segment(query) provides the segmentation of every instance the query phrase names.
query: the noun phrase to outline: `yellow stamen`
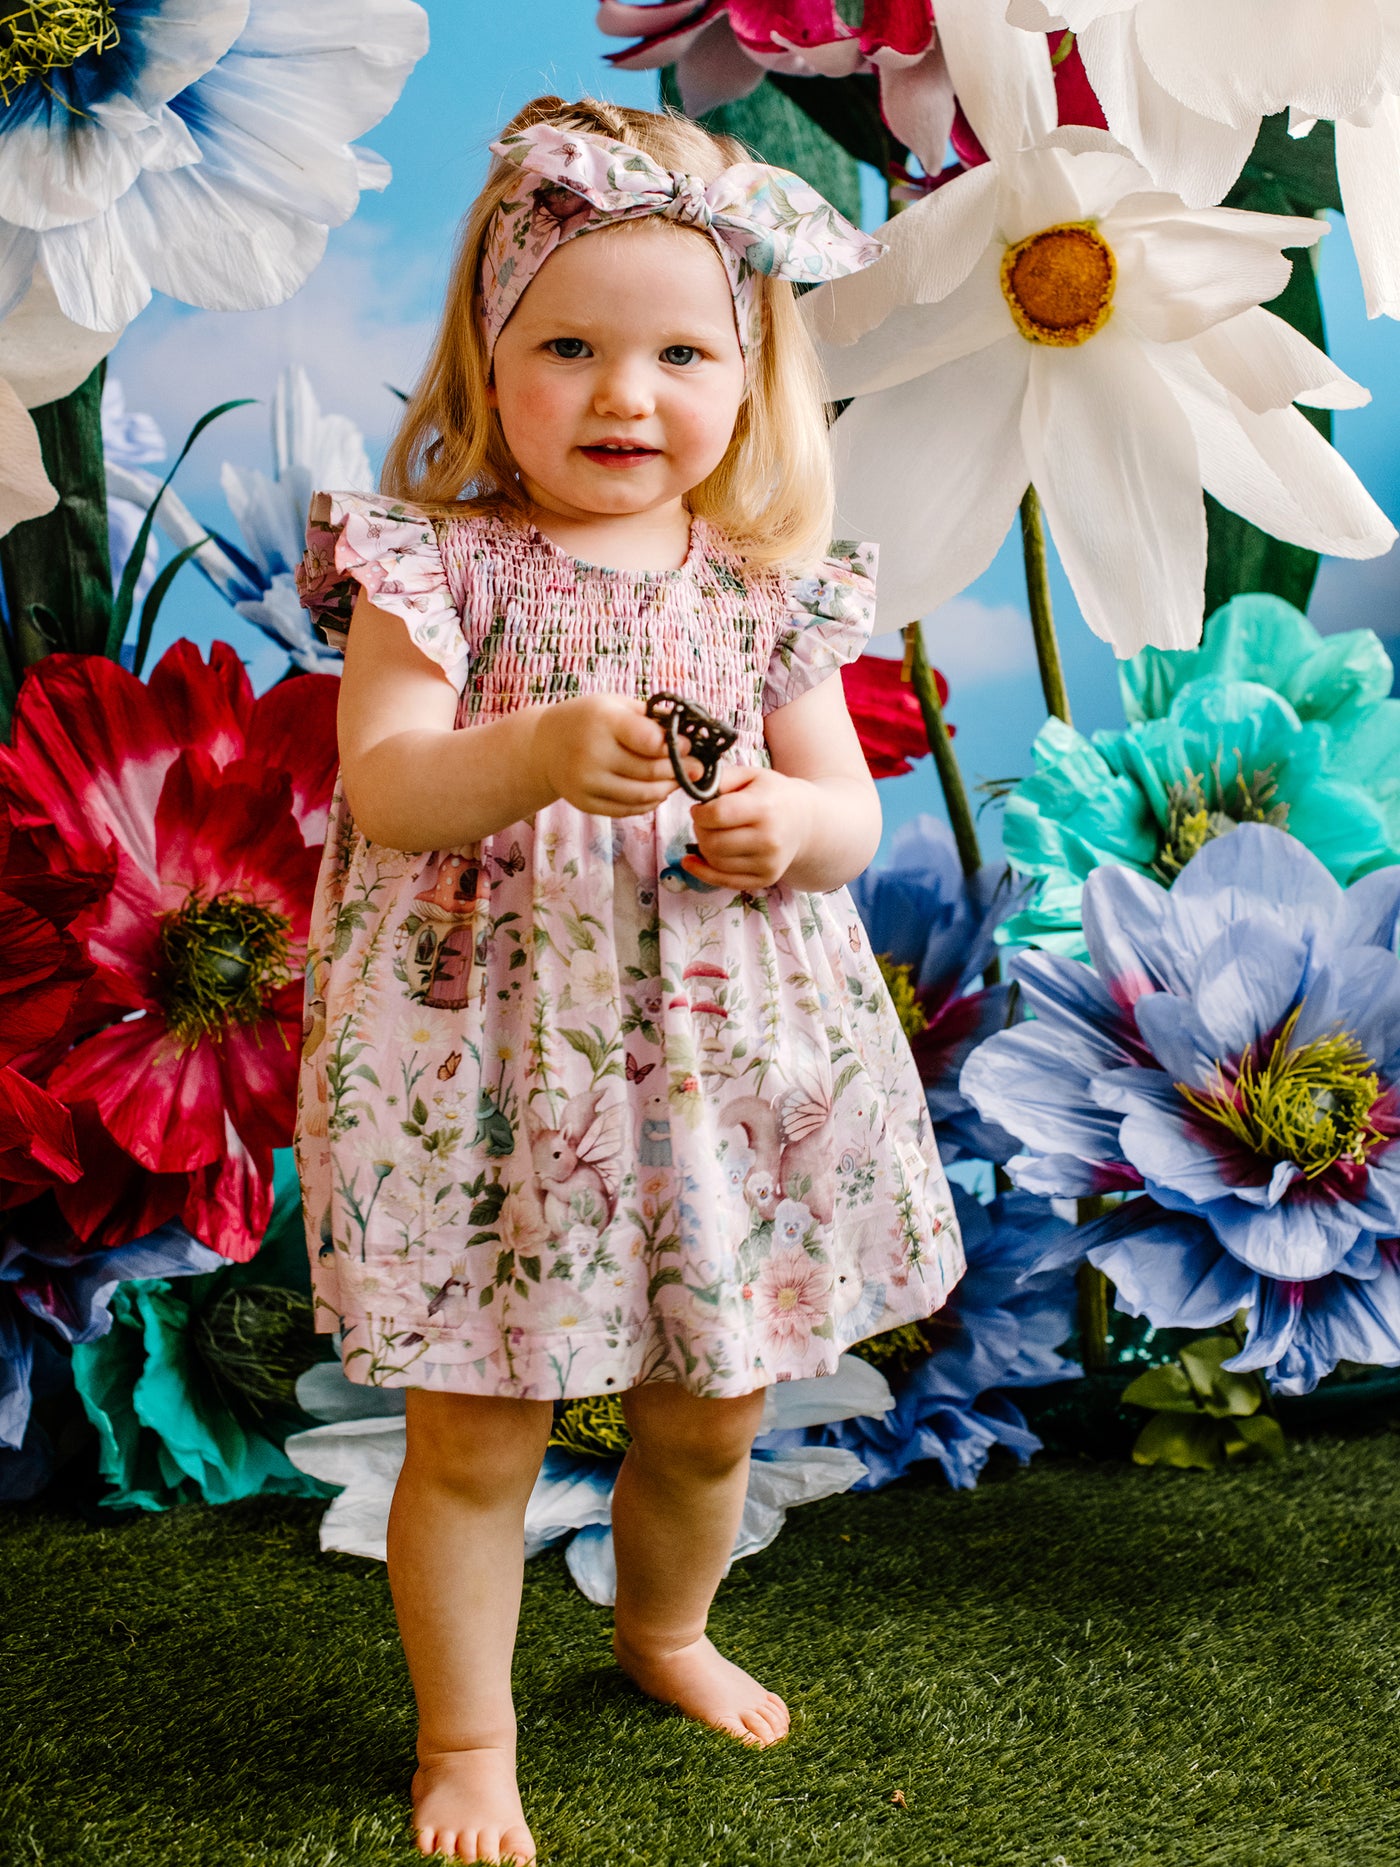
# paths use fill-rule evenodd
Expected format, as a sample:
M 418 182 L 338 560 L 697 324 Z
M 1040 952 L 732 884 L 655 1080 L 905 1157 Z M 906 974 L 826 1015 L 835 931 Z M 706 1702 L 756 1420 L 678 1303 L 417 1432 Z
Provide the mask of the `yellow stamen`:
M 1061 347 L 1073 347 L 1085 342 L 1102 328 L 1110 315 L 1116 280 L 1116 263 L 1113 251 L 1088 223 L 1062 224 L 1041 230 L 1007 249 L 1001 262 L 1000 283 L 1017 328 L 1030 341 Z
M 47 72 L 71 67 L 83 56 L 108 51 L 120 41 L 111 0 L 32 0 L 31 4 L 4 6 L 0 0 L 0 102 L 7 106 L 15 93 L 36 76 L 42 80 Z

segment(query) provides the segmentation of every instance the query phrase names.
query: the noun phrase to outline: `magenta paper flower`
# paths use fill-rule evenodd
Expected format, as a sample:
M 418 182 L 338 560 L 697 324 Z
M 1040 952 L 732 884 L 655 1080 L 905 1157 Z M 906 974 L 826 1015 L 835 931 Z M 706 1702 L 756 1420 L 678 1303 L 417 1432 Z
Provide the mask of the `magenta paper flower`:
M 610 56 L 610 62 L 626 70 L 650 69 L 674 64 L 683 105 L 692 116 L 751 93 L 770 71 L 788 75 L 838 77 L 874 70 L 880 78 L 882 113 L 891 130 L 933 172 L 941 167 L 957 100 L 985 148 L 1018 147 L 1024 130 L 1046 132 L 1056 123 L 1054 88 L 1047 45 L 1006 25 L 1003 7 L 978 0 L 913 0 L 864 0 L 859 25 L 848 24 L 834 0 L 651 0 L 650 5 L 604 0 L 597 15 L 600 30 L 614 36 L 638 35 L 638 43 Z

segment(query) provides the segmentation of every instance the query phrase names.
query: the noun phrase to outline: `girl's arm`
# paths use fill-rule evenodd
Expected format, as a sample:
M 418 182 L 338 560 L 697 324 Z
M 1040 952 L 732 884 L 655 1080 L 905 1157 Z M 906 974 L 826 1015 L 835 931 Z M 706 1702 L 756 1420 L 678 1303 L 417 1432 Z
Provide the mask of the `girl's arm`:
M 338 734 L 345 794 L 359 830 L 372 842 L 411 851 L 454 848 L 481 840 L 562 797 L 585 812 L 623 817 L 651 810 L 675 789 L 661 726 L 645 717 L 643 701 L 601 693 L 523 709 L 469 729 L 454 729 L 458 698 L 444 673 L 412 643 L 400 619 L 377 608 L 360 592 L 349 632 L 338 710 Z
M 778 883 L 808 891 L 827 891 L 843 885 L 867 867 L 878 845 L 882 824 L 880 801 L 846 706 L 841 678 L 832 676 L 765 718 L 765 733 L 773 767 L 727 767 L 719 797 L 692 810 L 701 857 L 683 859 L 688 870 L 711 885 L 755 889 Z

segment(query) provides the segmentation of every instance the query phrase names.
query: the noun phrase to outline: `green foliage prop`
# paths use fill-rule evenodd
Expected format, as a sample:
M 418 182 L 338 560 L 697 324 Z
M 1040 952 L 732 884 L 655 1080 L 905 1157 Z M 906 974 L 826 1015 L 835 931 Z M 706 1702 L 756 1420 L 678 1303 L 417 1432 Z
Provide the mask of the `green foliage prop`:
M 1181 1468 L 1214 1469 L 1243 1458 L 1276 1458 L 1287 1449 L 1278 1421 L 1262 1410 L 1267 1398 L 1260 1374 L 1227 1372 L 1222 1363 L 1239 1352 L 1240 1341 L 1230 1334 L 1198 1338 L 1180 1347 L 1175 1360 L 1147 1370 L 1126 1387 L 1123 1400 L 1152 1411 L 1155 1417 L 1143 1428 L 1133 1449 L 1133 1460 L 1140 1465 L 1164 1464 Z
M 1305 139 L 1288 136 L 1286 112 L 1264 120 L 1252 155 L 1224 203 L 1227 207 L 1284 215 L 1315 216 L 1342 206 L 1336 173 L 1333 127 L 1320 121 Z M 1207 616 L 1242 591 L 1272 592 L 1306 611 L 1318 569 L 1318 554 L 1272 538 L 1207 496 L 1209 542 L 1205 611 Z M 1316 273 L 1316 249 L 1292 249 L 1293 271 L 1286 289 L 1266 306 L 1325 352 L 1326 339 Z M 1332 438 L 1331 412 L 1322 408 L 1302 410 L 1326 439 Z

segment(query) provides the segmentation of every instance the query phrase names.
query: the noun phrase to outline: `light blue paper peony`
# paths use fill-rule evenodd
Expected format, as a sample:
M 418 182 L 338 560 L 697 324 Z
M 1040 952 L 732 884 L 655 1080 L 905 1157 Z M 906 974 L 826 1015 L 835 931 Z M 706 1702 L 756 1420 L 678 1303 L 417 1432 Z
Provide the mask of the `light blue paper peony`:
M 984 1115 L 1019 1135 L 1026 1149 L 1008 1164 L 1019 1186 L 1051 1197 L 1140 1190 L 1106 1217 L 1065 1237 L 1037 1267 L 1066 1266 L 1086 1256 L 1114 1281 L 1119 1307 L 1160 1327 L 1213 1328 L 1245 1310 L 1249 1333 L 1230 1369 L 1265 1369 L 1279 1392 L 1306 1393 L 1342 1359 L 1393 1366 L 1400 1350 L 1400 866 L 1382 869 L 1343 889 L 1314 855 L 1279 830 L 1246 825 L 1198 853 L 1170 892 L 1120 866 L 1096 869 L 1084 888 L 1084 931 L 1093 966 L 1045 952 L 1012 961 L 1034 1019 L 983 1044 L 964 1067 L 962 1087 Z

